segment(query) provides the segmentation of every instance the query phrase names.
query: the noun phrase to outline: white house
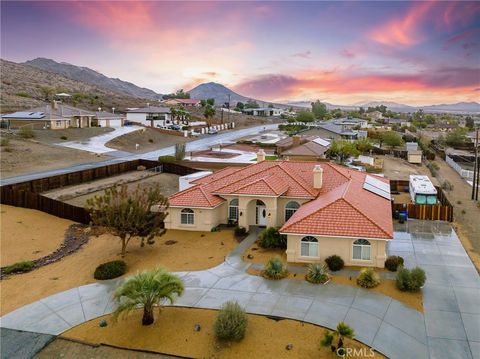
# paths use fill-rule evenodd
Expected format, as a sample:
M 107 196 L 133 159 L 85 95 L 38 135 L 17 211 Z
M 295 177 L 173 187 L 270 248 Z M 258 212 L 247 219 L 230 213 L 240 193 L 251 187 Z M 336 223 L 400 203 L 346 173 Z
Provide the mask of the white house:
M 164 126 L 171 121 L 171 113 L 169 108 L 165 107 L 155 107 L 152 106 L 143 108 L 133 109 L 126 112 L 126 118 L 128 122 L 132 122 L 141 124 L 146 126 L 155 127 L 158 125 Z
M 246 108 L 242 110 L 242 113 L 249 115 L 266 117 L 273 116 L 280 116 L 284 111 L 283 109 L 266 107 L 268 108 Z

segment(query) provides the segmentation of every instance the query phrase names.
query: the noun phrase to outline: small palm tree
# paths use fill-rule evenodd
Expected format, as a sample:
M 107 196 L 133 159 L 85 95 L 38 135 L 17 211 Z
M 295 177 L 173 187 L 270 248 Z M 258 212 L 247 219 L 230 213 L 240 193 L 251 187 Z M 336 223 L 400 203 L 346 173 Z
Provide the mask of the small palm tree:
M 333 334 L 327 330 L 324 332 L 324 336 L 321 341 L 321 345 L 325 347 L 330 346 L 332 352 L 337 352 L 337 354 L 341 354 L 339 352 L 343 347 L 345 338 L 354 338 L 355 334 L 354 330 L 345 323 L 343 322 L 339 322 L 336 329 Z M 337 346 L 333 345 L 333 341 L 336 335 L 338 337 L 338 341 Z
M 154 316 L 153 311 L 155 306 L 160 307 L 167 298 L 171 305 L 175 299 L 174 295 L 180 296 L 184 290 L 184 286 L 182 280 L 178 276 L 168 272 L 161 267 L 151 271 L 146 271 L 139 273 L 125 281 L 116 291 L 114 297 L 119 303 L 113 314 L 115 321 L 123 311 L 127 314 L 134 309 L 143 307 L 143 311 L 142 325 L 151 325 L 154 321 Z

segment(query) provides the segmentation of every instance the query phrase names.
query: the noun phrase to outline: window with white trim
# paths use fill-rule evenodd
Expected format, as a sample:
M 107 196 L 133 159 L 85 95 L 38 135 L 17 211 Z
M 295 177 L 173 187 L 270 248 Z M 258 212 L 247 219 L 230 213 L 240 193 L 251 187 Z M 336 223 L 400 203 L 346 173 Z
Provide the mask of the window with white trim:
M 194 224 L 194 212 L 192 209 L 186 208 L 181 210 L 181 224 L 185 224 L 192 225 Z
M 352 258 L 355 260 L 370 260 L 371 258 L 371 245 L 369 241 L 365 239 L 358 239 L 353 242 L 353 247 Z
M 238 199 L 234 199 L 230 201 L 229 208 L 229 220 L 234 221 L 234 222 L 238 221 L 238 216 L 239 212 L 238 207 Z
M 318 241 L 315 237 L 309 236 L 302 238 L 301 243 L 301 256 L 310 257 L 318 257 Z
M 286 223 L 297 210 L 300 206 L 299 203 L 295 202 L 296 201 L 291 201 L 290 203 L 289 201 L 285 207 L 285 221 Z

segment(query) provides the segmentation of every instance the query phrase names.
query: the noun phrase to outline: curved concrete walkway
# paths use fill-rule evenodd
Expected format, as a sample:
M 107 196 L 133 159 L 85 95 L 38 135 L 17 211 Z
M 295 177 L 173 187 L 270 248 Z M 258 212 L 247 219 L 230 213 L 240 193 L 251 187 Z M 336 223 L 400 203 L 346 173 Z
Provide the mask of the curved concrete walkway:
M 356 339 L 376 349 L 390 358 L 456 358 L 472 358 L 471 352 L 462 350 L 455 341 L 439 341 L 440 349 L 452 344 L 454 349 L 437 350 L 433 353 L 430 346 L 440 338 L 427 335 L 424 315 L 389 297 L 356 287 L 332 284 L 324 285 L 314 285 L 305 281 L 291 280 L 270 281 L 256 276 L 247 275 L 245 271 L 251 265 L 242 261 L 241 256 L 256 238 L 256 234 L 250 234 L 226 259 L 224 263 L 209 270 L 177 273 L 184 281 L 186 289 L 183 295 L 176 301 L 175 306 L 200 308 L 219 309 L 225 301 L 236 300 L 250 313 L 288 318 L 308 322 L 330 328 L 335 328 L 339 321 L 344 321 L 355 329 Z M 115 306 L 112 295 L 120 280 L 113 280 L 100 283 L 86 285 L 56 294 L 18 309 L 0 318 L 2 327 L 41 333 L 56 335 L 84 322 L 112 312 Z M 428 328 L 430 315 L 428 302 L 425 306 Z M 405 235 L 400 232 L 398 246 L 405 240 Z M 438 328 L 434 330 L 449 330 L 443 327 Z M 439 324 L 449 327 L 450 323 Z

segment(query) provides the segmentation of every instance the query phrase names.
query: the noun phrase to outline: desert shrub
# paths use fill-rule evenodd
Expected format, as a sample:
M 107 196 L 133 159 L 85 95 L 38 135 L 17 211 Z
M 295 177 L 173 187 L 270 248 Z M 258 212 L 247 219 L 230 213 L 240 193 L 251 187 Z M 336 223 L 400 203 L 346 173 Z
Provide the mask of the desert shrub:
M 3 147 L 8 147 L 10 144 L 10 139 L 8 138 L 2 138 L 0 142 L 0 146 Z
M 65 140 L 69 139 L 68 138 L 68 137 L 64 135 L 60 137 L 60 139 Z
M 32 270 L 34 268 L 35 264 L 31 261 L 21 261 L 5 267 L 3 269 L 3 273 L 5 274 L 9 274 L 21 272 L 28 272 Z
M 32 129 L 27 127 L 22 127 L 19 131 L 20 138 L 21 137 L 25 139 L 33 138 L 35 137 L 34 133 Z
M 400 268 L 397 273 L 396 280 L 396 285 L 399 290 L 403 291 L 407 291 L 414 292 L 419 291 L 424 284 L 426 280 L 426 275 L 422 268 L 416 267 L 411 270 L 401 267 Z
M 342 258 L 340 256 L 336 255 L 333 255 L 326 258 L 325 261 L 327 264 L 330 270 L 335 271 L 341 270 L 344 266 L 344 262 Z
M 153 139 L 149 138 L 151 139 L 148 139 L 149 144 L 150 143 L 153 143 L 154 142 Z
M 278 280 L 284 278 L 288 275 L 288 272 L 286 266 L 279 257 L 274 257 L 269 260 L 265 266 L 265 267 L 263 271 L 263 276 L 268 279 Z
M 399 266 L 403 266 L 404 262 L 404 260 L 402 257 L 398 256 L 390 256 L 386 259 L 385 263 L 385 267 L 390 271 L 395 272 Z
M 258 241 L 258 245 L 263 248 L 287 248 L 287 240 L 285 235 L 281 235 L 278 231 L 278 228 L 270 227 L 260 233 Z
M 439 165 L 435 162 L 431 162 L 432 166 L 435 170 L 439 170 L 440 169 Z
M 316 264 L 313 263 L 308 266 L 308 270 L 305 278 L 309 282 L 317 284 L 328 282 L 329 278 L 327 267 L 324 263 L 324 265 Z
M 176 160 L 175 156 L 167 155 L 165 156 L 160 156 L 158 159 L 159 162 L 168 163 L 174 163 Z
M 326 347 L 331 346 L 333 342 L 334 337 L 333 333 L 327 330 L 325 330 L 324 333 L 324 335 L 321 341 L 321 346 Z
M 237 302 L 229 301 L 223 304 L 222 308 L 219 312 L 215 324 L 215 334 L 218 340 L 230 340 L 239 341 L 244 338 L 248 322 L 247 316 L 245 312 Z
M 454 185 L 450 182 L 447 180 L 445 180 L 442 184 L 442 189 L 446 190 L 447 191 L 452 191 L 454 187 Z
M 380 283 L 380 277 L 378 273 L 372 268 L 365 268 L 360 271 L 359 277 L 358 275 L 357 280 L 357 284 L 365 288 L 372 288 L 378 286 Z
M 245 227 L 241 227 L 237 226 L 236 228 L 235 226 L 234 233 L 235 237 L 242 237 L 246 235 L 247 233 L 247 231 Z
M 18 92 L 14 95 L 21 97 L 26 97 L 26 98 L 30 97 L 30 94 L 26 92 L 22 91 L 20 92 Z
M 95 270 L 94 274 L 94 278 L 98 280 L 103 280 L 112 279 L 120 276 L 126 273 L 126 263 L 121 260 L 116 260 L 114 261 L 107 262 L 98 266 Z

